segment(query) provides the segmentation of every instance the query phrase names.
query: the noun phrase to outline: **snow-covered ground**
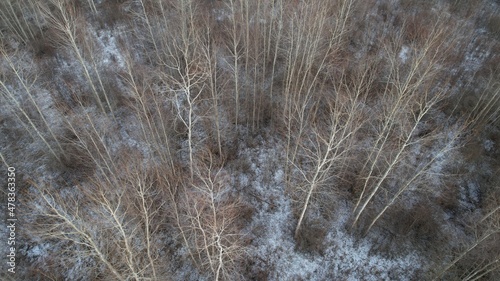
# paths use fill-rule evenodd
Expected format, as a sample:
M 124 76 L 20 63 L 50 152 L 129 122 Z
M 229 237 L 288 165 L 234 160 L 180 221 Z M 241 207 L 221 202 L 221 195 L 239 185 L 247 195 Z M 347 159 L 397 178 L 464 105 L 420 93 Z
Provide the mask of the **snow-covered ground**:
M 294 228 L 297 221 L 292 212 L 292 203 L 290 197 L 286 194 L 283 167 L 278 159 L 282 158 L 284 152 L 282 147 L 271 141 L 256 149 L 245 149 L 241 151 L 239 157 L 251 163 L 248 173 L 234 175 L 235 179 L 242 187 L 242 193 L 249 195 L 248 199 L 256 210 L 251 224 L 248 228 L 253 241 L 247 250 L 249 256 L 254 263 L 252 270 L 255 274 L 259 272 L 269 272 L 268 280 L 414 280 L 415 274 L 421 270 L 425 263 L 415 251 L 392 258 L 383 256 L 372 250 L 374 245 L 368 240 L 356 240 L 348 231 L 346 225 L 352 212 L 347 202 L 342 202 L 340 198 L 334 203 L 336 207 L 333 221 L 328 222 L 324 226 L 327 234 L 324 239 L 322 252 L 305 252 L 297 249 L 293 234 Z

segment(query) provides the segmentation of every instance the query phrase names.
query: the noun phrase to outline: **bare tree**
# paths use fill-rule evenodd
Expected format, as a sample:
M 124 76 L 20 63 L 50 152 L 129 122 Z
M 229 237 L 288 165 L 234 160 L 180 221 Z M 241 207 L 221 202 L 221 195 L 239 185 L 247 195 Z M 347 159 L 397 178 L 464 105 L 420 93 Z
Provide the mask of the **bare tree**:
M 500 236 L 500 214 L 496 208 L 495 208 L 482 217 L 477 224 L 472 226 L 472 230 L 474 231 L 474 237 L 473 241 L 467 244 L 456 256 L 456 257 L 435 273 L 433 280 L 439 280 L 449 272 L 454 267 L 468 256 L 475 254 L 474 261 L 480 260 L 482 262 L 477 266 L 473 267 L 465 276 L 461 276 L 461 280 L 481 280 L 481 278 L 490 273 L 497 271 L 500 267 L 500 253 L 496 251 L 489 255 L 479 249 L 483 247 L 489 248 L 488 243 L 492 243 L 494 248 L 496 247 L 497 241 Z
M 194 176 L 194 158 L 196 143 L 193 137 L 195 125 L 201 117 L 197 115 L 195 111 L 198 104 L 202 98 L 203 89 L 207 78 L 207 71 L 203 68 L 199 68 L 199 65 L 194 61 L 188 61 L 183 69 L 179 66 L 181 81 L 177 81 L 179 89 L 175 90 L 175 98 L 174 102 L 179 120 L 183 123 L 187 130 L 187 135 L 189 154 L 189 163 L 191 178 Z
M 35 8 L 35 2 L 31 0 L 20 0 L 16 1 L 10 0 L 0 2 L 0 23 L 8 29 L 13 36 L 25 44 L 38 40 L 37 39 L 38 34 L 42 34 L 41 24 L 39 20 L 40 16 L 38 9 Z M 37 19 L 33 22 L 30 22 L 27 18 L 31 16 Z
M 168 123 L 173 123 L 172 117 L 170 112 L 172 108 L 165 105 L 161 98 L 161 92 L 157 93 L 158 90 L 153 89 L 154 80 L 159 80 L 154 74 L 147 70 L 140 67 L 134 67 L 138 65 L 133 61 L 132 57 L 129 53 L 125 58 L 126 69 L 126 73 L 123 77 L 130 91 L 133 100 L 130 104 L 139 120 L 144 141 L 149 144 L 160 157 L 162 163 L 168 163 L 170 168 L 175 172 L 175 166 L 174 162 L 175 156 L 172 150 L 172 135 L 173 126 Z
M 232 196 L 229 187 L 230 181 L 229 176 L 223 168 L 215 166 L 214 159 L 209 152 L 205 152 L 209 157 L 198 162 L 195 166 L 195 176 L 192 182 L 184 188 L 182 198 L 177 207 L 180 211 L 181 229 L 185 234 L 186 245 L 195 258 L 194 262 L 204 269 L 208 269 L 214 280 L 231 280 L 237 276 L 239 263 L 244 253 L 243 237 L 241 230 L 240 218 L 242 214 L 242 202 Z
M 337 52 L 341 48 L 348 30 L 347 23 L 354 1 L 347 0 L 334 4 L 324 1 L 311 5 L 299 2 L 296 13 L 292 13 L 290 20 L 282 23 L 290 26 L 283 30 L 283 43 L 285 43 L 285 74 L 282 96 L 283 102 L 281 107 L 283 111 L 283 118 L 285 123 L 287 143 L 286 148 L 286 157 L 292 161 L 287 163 L 286 173 L 288 176 L 288 164 L 293 162 L 303 133 L 308 123 L 304 123 L 306 117 L 304 109 L 309 106 L 311 101 L 317 98 L 318 93 L 323 91 L 326 83 L 325 79 L 321 79 L 320 75 L 327 69 L 329 57 Z M 334 12 L 333 21 L 330 16 L 330 12 Z
M 125 168 L 123 174 L 111 178 L 113 185 L 109 185 L 108 181 L 94 180 L 84 183 L 72 190 L 74 194 L 69 196 L 63 195 L 55 190 L 47 183 L 36 184 L 32 182 L 37 190 L 36 195 L 39 201 L 35 208 L 34 213 L 43 224 L 37 226 L 37 233 L 40 237 L 63 242 L 71 242 L 72 247 L 81 249 L 80 254 L 90 258 L 96 258 L 98 262 L 104 264 L 111 275 L 118 280 L 130 279 L 135 280 L 166 280 L 165 270 L 168 263 L 163 259 L 160 263 L 158 238 L 159 230 L 163 228 L 164 222 L 161 215 L 163 212 L 162 187 L 156 185 L 156 172 L 139 169 L 130 162 L 120 167 Z M 76 256 L 67 258 L 80 258 Z
M 394 48 L 387 48 L 389 60 L 389 69 L 388 80 L 382 98 L 385 105 L 381 110 L 381 119 L 374 119 L 373 127 L 377 128 L 375 141 L 362 169 L 364 180 L 363 188 L 354 209 L 354 219 L 352 225 L 354 227 L 370 202 L 381 189 L 385 183 L 403 163 L 409 149 L 415 145 L 435 136 L 429 135 L 415 136 L 425 116 L 437 107 L 438 103 L 444 99 L 448 92 L 441 88 L 438 78 L 443 70 L 436 65 L 443 58 L 439 56 L 440 52 L 446 52 L 452 45 L 446 44 L 444 39 L 447 29 L 443 22 L 437 22 L 419 50 L 415 52 L 408 66 L 397 59 L 396 52 L 402 48 L 401 39 L 396 39 Z M 410 176 L 400 190 L 371 224 L 369 229 L 373 224 L 394 201 L 419 175 L 423 170 L 417 169 L 416 173 Z M 453 143 L 458 136 L 459 132 L 449 141 Z M 422 166 L 427 167 L 433 162 L 435 158 Z M 450 149 L 445 145 L 442 150 Z
M 312 129 L 306 133 L 309 137 L 302 141 L 299 151 L 299 157 L 293 159 L 299 159 L 300 163 L 296 163 L 292 162 L 292 164 L 302 176 L 306 184 L 303 188 L 306 194 L 304 199 L 299 218 L 295 231 L 295 237 L 297 238 L 304 218 L 314 193 L 318 192 L 322 185 L 334 178 L 338 179 L 342 177 L 341 172 L 345 167 L 352 156 L 356 147 L 356 138 L 357 132 L 363 125 L 363 115 L 362 104 L 365 94 L 362 87 L 352 91 L 345 87 L 339 88 L 336 97 L 332 100 L 320 100 L 317 107 L 321 107 L 320 103 L 327 103 L 326 112 L 310 114 L 316 117 L 325 115 L 325 118 L 321 117 L 317 122 L 312 124 Z
M 39 8 L 41 12 L 47 19 L 51 25 L 58 33 L 58 43 L 71 49 L 76 56 L 77 60 L 82 68 L 85 77 L 90 87 L 97 105 L 103 113 L 107 112 L 105 104 L 114 118 L 113 107 L 110 98 L 103 85 L 102 79 L 95 60 L 94 54 L 92 50 L 90 42 L 92 38 L 86 37 L 86 28 L 88 28 L 84 18 L 74 6 L 69 4 L 64 0 L 51 0 L 46 3 L 39 3 Z M 87 64 L 85 57 L 85 50 L 89 50 L 91 68 Z M 98 84 L 94 81 L 92 73 L 97 79 Z M 103 97 L 105 101 L 104 105 L 101 100 Z
M 22 122 L 24 126 L 30 134 L 32 129 L 35 133 L 34 137 L 41 140 L 45 145 L 53 156 L 59 161 L 61 161 L 60 156 L 64 156 L 64 152 L 53 128 L 47 119 L 34 93 L 33 93 L 37 77 L 31 77 L 22 70 L 12 61 L 10 57 L 3 48 L 0 48 L 0 53 L 5 59 L 16 79 L 10 83 L 7 81 L 5 76 L 1 77 L 0 82 L 2 96 L 6 97 L 8 101 L 15 109 L 15 114 Z M 22 104 L 22 99 L 26 97 L 32 107 L 33 106 L 37 118 L 40 118 L 42 125 L 36 125 L 38 123 Z M 17 90 L 15 84 L 19 84 L 21 89 Z M 45 134 L 46 130 L 49 134 L 49 139 Z M 55 143 L 55 147 L 52 143 Z
M 238 27 L 240 20 L 240 9 L 244 9 L 243 8 L 240 1 L 236 0 L 230 0 L 228 4 L 231 15 L 231 20 L 230 35 L 231 41 L 228 47 L 231 53 L 233 62 L 232 66 L 232 70 L 234 77 L 235 111 L 235 126 L 238 126 L 240 102 L 240 91 L 241 87 L 240 76 L 240 64 L 239 62 L 242 56 L 239 46 L 242 40 L 242 36 L 241 31 Z

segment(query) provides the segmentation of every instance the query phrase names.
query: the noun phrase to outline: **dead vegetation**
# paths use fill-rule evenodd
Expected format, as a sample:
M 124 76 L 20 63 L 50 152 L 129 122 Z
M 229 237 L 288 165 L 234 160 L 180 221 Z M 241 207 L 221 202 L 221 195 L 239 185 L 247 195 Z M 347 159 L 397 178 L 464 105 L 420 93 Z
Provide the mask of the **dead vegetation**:
M 339 209 L 350 209 L 346 223 L 337 227 L 359 240 L 374 241 L 373 253 L 397 258 L 398 254 L 414 251 L 428 260 L 420 279 L 494 280 L 499 271 L 499 252 L 495 243 L 499 234 L 498 156 L 500 86 L 498 82 L 498 12 L 498 5 L 484 1 L 438 1 L 430 8 L 413 0 L 364 2 L 351 0 L 286 1 L 242 0 L 210 1 L 173 0 L 93 1 L 89 0 L 7 1 L 0 3 L 0 133 L 8 137 L 0 140 L 2 163 L 26 170 L 24 180 L 29 182 L 23 215 L 29 217 L 28 243 L 51 246 L 53 253 L 26 257 L 32 261 L 23 274 L 32 280 L 61 279 L 166 280 L 248 280 L 279 277 L 274 263 L 252 252 L 259 234 L 255 216 L 284 209 L 283 199 L 292 206 L 290 221 L 284 224 L 299 253 L 320 258 L 333 248 L 327 242 Z M 264 197 L 253 189 L 258 181 L 283 186 L 285 198 Z M 252 160 L 242 152 L 262 150 L 272 143 L 284 158 Z M 22 145 L 13 144 L 14 134 L 21 134 Z M 493 4 L 485 20 L 477 19 Z M 477 25 L 484 25 L 486 32 L 477 33 Z M 274 164 L 264 171 L 262 161 Z

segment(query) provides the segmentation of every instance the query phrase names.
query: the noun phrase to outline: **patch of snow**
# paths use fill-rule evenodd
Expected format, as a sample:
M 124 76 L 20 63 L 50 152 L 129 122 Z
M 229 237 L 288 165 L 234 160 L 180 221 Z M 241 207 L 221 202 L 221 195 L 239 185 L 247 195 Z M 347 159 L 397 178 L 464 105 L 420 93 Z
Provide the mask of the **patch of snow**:
M 480 190 L 479 185 L 476 181 L 469 180 L 464 184 L 460 185 L 459 189 L 460 193 L 460 197 L 459 200 L 462 206 L 463 207 L 471 211 L 476 210 L 478 205 L 480 202 Z
M 445 172 L 445 168 L 450 164 L 455 163 L 459 161 L 459 157 L 456 149 L 460 146 L 459 142 L 460 130 L 460 126 L 450 126 L 445 129 L 440 135 L 437 142 L 426 152 L 433 161 L 430 165 L 426 172 L 428 174 L 427 181 L 434 186 L 440 186 L 442 183 L 442 176 Z
M 410 50 L 408 46 L 403 46 L 400 51 L 398 56 L 403 63 L 405 63 L 407 61 L 408 57 L 409 50 Z
M 338 278 L 346 278 L 346 280 L 413 280 L 413 273 L 417 271 L 421 267 L 423 262 L 415 252 L 404 254 L 397 258 L 389 258 L 378 255 L 371 252 L 373 245 L 369 240 L 355 241 L 353 237 L 346 232 L 344 227 L 350 215 L 350 210 L 343 206 L 339 206 L 337 221 L 333 224 L 326 239 L 326 244 L 330 245 L 327 249 L 325 254 L 326 256 L 325 260 L 331 264 L 327 265 L 334 270 L 334 276 Z
M 495 145 L 495 144 L 496 143 L 491 140 L 488 139 L 483 142 L 484 149 L 488 152 L 491 152 Z
M 244 187 L 248 185 L 249 184 L 249 180 L 248 176 L 244 174 L 240 174 L 239 177 L 239 182 L 240 186 Z
M 52 246 L 50 243 L 46 243 L 42 244 L 36 245 L 27 251 L 26 254 L 27 257 L 32 259 L 37 258 L 40 256 L 44 256 L 47 255 L 48 251 Z
M 213 9 L 212 12 L 214 14 L 217 21 L 223 21 L 231 18 L 231 13 L 225 9 Z
M 252 201 L 252 205 L 256 206 L 256 212 L 250 227 L 256 234 L 252 243 L 248 250 L 249 255 L 258 263 L 254 265 L 254 271 L 265 271 L 269 272 L 268 280 L 387 280 L 391 279 L 406 280 L 413 280 L 415 273 L 425 265 L 415 252 L 403 254 L 396 258 L 384 257 L 372 252 L 373 243 L 368 240 L 358 242 L 344 229 L 352 211 L 347 206 L 337 208 L 337 219 L 324 226 L 329 230 L 324 242 L 324 254 L 300 252 L 296 248 L 296 243 L 293 237 L 293 232 L 296 222 L 292 208 L 292 201 L 287 194 L 284 180 L 284 170 L 281 164 L 274 163 L 269 159 L 277 159 L 277 156 L 283 153 L 282 148 L 268 144 L 258 149 L 247 149 L 242 151 L 241 157 L 247 157 L 251 163 L 251 172 L 249 176 L 253 183 L 248 187 L 260 200 Z M 272 176 L 267 178 L 263 175 L 263 171 L 269 172 Z
M 278 169 L 275 173 L 274 178 L 275 182 L 281 182 L 283 179 L 284 173 L 282 169 Z
M 97 264 L 95 260 L 91 257 L 83 255 L 78 255 L 77 258 L 72 266 L 68 268 L 66 275 L 68 280 L 93 280 L 92 276 L 84 275 L 92 272 L 89 268 L 97 268 L 101 267 L 102 269 L 102 265 Z
M 120 34 L 120 30 L 118 33 L 114 30 L 101 30 L 97 33 L 94 29 L 94 36 L 98 45 L 102 50 L 102 57 L 100 63 L 103 67 L 109 66 L 114 64 L 120 68 L 124 69 L 126 65 L 125 63 L 125 59 L 122 54 L 119 48 L 117 43 L 116 36 Z
M 479 43 L 477 43 L 481 40 L 479 36 L 473 39 L 467 48 L 470 49 L 466 52 L 465 59 L 462 65 L 464 69 L 474 72 L 478 70 L 482 67 L 483 63 L 490 55 L 490 51 Z

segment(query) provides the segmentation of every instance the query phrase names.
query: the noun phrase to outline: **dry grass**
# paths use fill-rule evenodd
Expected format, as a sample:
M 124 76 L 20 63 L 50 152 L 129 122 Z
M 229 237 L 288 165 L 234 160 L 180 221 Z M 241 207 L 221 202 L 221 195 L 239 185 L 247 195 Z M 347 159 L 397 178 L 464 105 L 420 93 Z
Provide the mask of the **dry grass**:
M 296 238 L 297 247 L 300 251 L 312 253 L 316 253 L 323 254 L 324 248 L 325 248 L 324 241 L 327 231 L 325 228 L 324 223 L 320 220 L 314 221 L 306 220 L 303 227 L 300 229 Z
M 499 39 L 500 39 L 500 16 L 497 14 L 492 14 L 487 20 L 486 27 L 487 29 L 494 38 Z

